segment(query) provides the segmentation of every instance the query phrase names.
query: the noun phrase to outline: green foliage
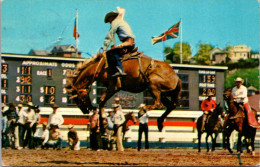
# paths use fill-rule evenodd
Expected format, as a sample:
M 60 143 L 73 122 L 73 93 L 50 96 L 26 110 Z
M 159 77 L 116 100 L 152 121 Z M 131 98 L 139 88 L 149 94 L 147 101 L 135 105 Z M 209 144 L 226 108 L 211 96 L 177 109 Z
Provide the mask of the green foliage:
M 244 81 L 243 85 L 245 85 L 247 87 L 252 86 L 258 89 L 259 89 L 259 69 L 257 68 L 245 68 L 243 69 L 239 69 L 235 71 L 231 74 L 230 74 L 226 77 L 225 84 L 225 88 L 227 88 L 234 87 L 235 85 L 235 81 L 234 81 L 236 77 L 240 77 L 244 79 Z
M 165 47 L 163 52 L 166 58 L 166 62 L 176 63 L 180 63 L 180 42 L 179 42 L 177 43 L 172 47 L 174 48 L 168 47 L 170 46 L 166 47 Z M 191 52 L 191 48 L 189 44 L 184 42 L 183 44 L 182 42 L 182 59 L 183 63 L 188 63 L 190 58 L 191 58 L 192 54 Z
M 231 62 L 227 64 L 227 65 L 229 69 L 230 70 L 238 68 L 250 68 L 259 66 L 259 59 L 249 59 L 245 60 L 241 59 L 237 62 L 233 63 Z
M 194 57 L 196 64 L 205 65 L 211 65 L 211 62 L 209 58 L 210 52 L 213 48 L 212 46 L 208 44 L 204 44 L 200 43 L 199 45 L 199 49 L 198 50 L 197 55 L 194 56 Z

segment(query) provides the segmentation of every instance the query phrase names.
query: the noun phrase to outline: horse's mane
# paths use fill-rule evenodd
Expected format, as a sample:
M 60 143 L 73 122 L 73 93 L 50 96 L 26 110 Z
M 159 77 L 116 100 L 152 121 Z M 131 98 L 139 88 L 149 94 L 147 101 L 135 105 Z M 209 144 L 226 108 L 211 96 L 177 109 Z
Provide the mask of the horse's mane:
M 73 74 L 68 74 L 67 77 L 67 82 L 68 82 L 67 86 L 64 87 L 68 88 L 72 88 L 71 87 L 80 75 L 81 73 L 84 69 L 92 64 L 93 64 L 101 60 L 104 56 L 102 53 L 98 53 L 98 54 L 92 56 L 91 58 L 87 59 L 83 62 L 81 62 L 77 63 L 77 67 L 76 68 L 73 72 Z
M 78 74 L 86 68 L 86 67 L 99 61 L 104 55 L 100 53 L 97 54 L 92 56 L 91 58 L 87 59 L 83 62 L 79 62 L 77 65 L 76 72 L 77 70 Z

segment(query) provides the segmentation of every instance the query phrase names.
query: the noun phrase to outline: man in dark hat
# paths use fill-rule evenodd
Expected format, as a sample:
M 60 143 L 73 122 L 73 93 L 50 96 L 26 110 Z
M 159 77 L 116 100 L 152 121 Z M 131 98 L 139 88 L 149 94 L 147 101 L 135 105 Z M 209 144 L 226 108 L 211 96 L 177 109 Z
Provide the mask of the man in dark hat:
M 53 125 L 54 126 L 57 128 L 59 128 L 64 122 L 64 120 L 61 114 L 57 112 L 57 110 L 59 107 L 58 105 L 54 104 L 52 105 L 51 106 L 53 110 L 53 113 L 50 114 L 48 122 L 48 126 L 52 129 Z
M 110 23 L 111 27 L 104 41 L 104 46 L 102 47 L 103 51 L 107 50 L 107 49 L 112 41 L 114 43 L 111 47 L 112 49 L 106 52 L 108 65 L 113 67 L 115 64 L 116 68 L 112 68 L 113 71 L 118 71 L 111 77 L 114 77 L 126 75 L 123 71 L 123 67 L 120 60 L 120 52 L 125 51 L 125 53 L 130 51 L 134 49 L 135 47 L 135 36 L 132 31 L 131 27 L 129 25 L 124 19 L 125 9 L 118 7 L 117 6 L 117 11 L 112 11 L 106 14 L 104 21 L 106 23 Z M 119 39 L 122 43 L 116 47 L 115 42 L 115 34 L 116 32 L 119 38 Z
M 15 104 L 13 103 L 9 103 L 9 109 L 4 112 L 3 111 L 3 116 L 7 116 L 7 134 L 9 141 L 9 143 L 10 147 L 15 148 L 14 143 L 16 139 L 15 130 L 16 123 L 18 119 L 19 118 L 17 113 L 16 111 Z

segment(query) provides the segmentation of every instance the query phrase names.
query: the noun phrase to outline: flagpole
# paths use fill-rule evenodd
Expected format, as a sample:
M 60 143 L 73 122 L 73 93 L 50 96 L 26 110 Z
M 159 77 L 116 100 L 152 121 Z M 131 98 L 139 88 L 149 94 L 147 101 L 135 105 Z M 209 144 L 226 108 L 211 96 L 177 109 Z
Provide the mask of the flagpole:
M 78 11 L 76 8 L 76 32 L 75 36 L 76 46 L 76 57 L 78 57 Z
M 180 44 L 180 64 L 182 64 L 182 19 L 180 19 L 180 30 L 181 36 L 180 41 L 181 39 Z

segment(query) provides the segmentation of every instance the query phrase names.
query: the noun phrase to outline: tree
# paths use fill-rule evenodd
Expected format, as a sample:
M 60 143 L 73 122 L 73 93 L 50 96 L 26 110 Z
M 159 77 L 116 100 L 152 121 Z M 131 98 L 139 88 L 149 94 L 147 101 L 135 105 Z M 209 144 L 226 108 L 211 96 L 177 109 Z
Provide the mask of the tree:
M 210 52 L 213 48 L 212 46 L 208 44 L 204 44 L 200 43 L 199 45 L 199 49 L 197 53 L 194 58 L 196 63 L 196 64 L 205 65 L 211 65 L 211 62 L 209 57 L 210 53 Z
M 170 46 L 166 47 L 165 47 L 163 52 L 166 58 L 166 62 L 176 63 L 180 63 L 180 42 L 179 42 L 177 43 L 172 47 L 174 48 L 168 47 Z M 189 44 L 187 43 L 182 43 L 182 60 L 184 63 L 188 63 L 190 58 L 191 58 L 192 54 L 191 52 L 191 48 Z

